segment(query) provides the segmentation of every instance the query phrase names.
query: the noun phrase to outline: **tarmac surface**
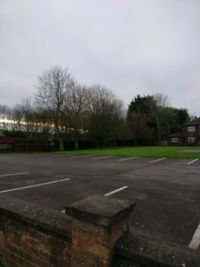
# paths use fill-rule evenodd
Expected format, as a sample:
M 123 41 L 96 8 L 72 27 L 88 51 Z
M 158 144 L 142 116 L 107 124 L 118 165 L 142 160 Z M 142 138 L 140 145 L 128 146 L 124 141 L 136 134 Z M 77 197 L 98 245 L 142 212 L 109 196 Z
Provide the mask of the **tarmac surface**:
M 200 159 L 175 159 L 104 157 L 86 156 L 62 156 L 42 155 L 20 154 L 0 154 L 0 194 L 27 201 L 62 212 L 68 204 L 94 194 L 100 194 L 105 196 L 132 200 L 136 202 L 136 207 L 131 218 L 131 231 L 135 231 L 146 236 L 160 240 L 181 245 L 195 249 L 199 249 L 200 241 Z

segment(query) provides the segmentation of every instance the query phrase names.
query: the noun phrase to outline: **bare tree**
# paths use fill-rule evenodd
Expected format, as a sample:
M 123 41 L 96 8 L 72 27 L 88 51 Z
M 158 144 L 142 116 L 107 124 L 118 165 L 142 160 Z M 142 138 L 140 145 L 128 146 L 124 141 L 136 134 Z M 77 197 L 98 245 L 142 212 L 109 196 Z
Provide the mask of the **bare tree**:
M 40 132 L 41 132 L 42 127 L 46 122 L 46 117 L 44 120 L 43 116 L 41 120 L 41 115 L 42 111 L 35 107 L 31 98 L 27 98 L 25 99 L 24 99 L 22 104 L 23 114 L 24 125 L 23 126 L 24 130 L 30 137 L 34 137 L 35 136 Z
M 81 136 L 86 130 L 87 107 L 88 90 L 84 87 L 80 85 L 74 85 L 76 86 L 70 88 L 67 93 L 66 104 L 66 114 L 68 118 L 68 122 L 70 131 L 70 133 L 74 141 L 75 149 L 79 149 L 79 140 Z
M 20 130 L 22 130 L 22 126 L 24 115 L 24 113 L 23 106 L 18 104 L 16 105 L 15 105 L 13 109 L 11 111 L 12 120 L 14 125 L 13 126 L 14 130 L 22 131 Z
M 156 103 L 154 106 L 153 104 L 152 113 L 155 119 L 156 124 L 157 136 L 157 141 L 159 146 L 161 143 L 161 124 L 164 108 L 169 106 L 170 104 L 169 97 L 160 93 L 153 95 L 153 99 L 154 99 Z
M 8 106 L 4 105 L 0 105 L 0 114 L 1 118 L 6 117 L 8 117 L 10 114 L 10 108 Z
M 3 131 L 8 130 L 8 126 L 6 120 L 9 119 L 10 119 L 11 115 L 11 110 L 8 106 L 4 105 L 0 105 L 0 131 Z
M 37 93 L 35 97 L 35 104 L 38 110 L 48 113 L 49 123 L 53 125 L 55 132 L 59 139 L 60 146 L 60 150 L 64 150 L 64 146 L 63 139 L 69 129 L 69 127 L 66 122 L 67 121 L 66 110 L 66 98 L 69 90 L 74 87 L 74 81 L 71 76 L 67 69 L 62 69 L 61 67 L 55 66 L 40 76 L 38 78 Z
M 160 93 L 156 93 L 158 94 L 153 95 L 153 99 L 155 100 L 157 105 L 163 107 L 171 106 L 170 105 L 170 101 L 168 96 Z
M 101 146 L 104 145 L 106 140 L 110 140 L 115 138 L 119 129 L 122 117 L 123 117 L 122 102 L 116 98 L 116 96 L 110 91 L 106 89 L 99 86 L 93 86 L 88 89 L 88 131 L 89 135 L 92 140 L 97 142 L 97 144 Z

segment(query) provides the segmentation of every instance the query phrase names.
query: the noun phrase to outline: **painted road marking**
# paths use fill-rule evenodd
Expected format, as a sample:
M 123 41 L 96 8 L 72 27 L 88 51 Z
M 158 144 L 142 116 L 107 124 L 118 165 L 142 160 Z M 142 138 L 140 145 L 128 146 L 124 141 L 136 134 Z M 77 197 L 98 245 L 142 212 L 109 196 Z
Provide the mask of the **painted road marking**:
M 69 158 L 73 159 L 80 158 L 84 158 L 91 157 L 91 155 L 80 155 L 71 157 Z
M 166 160 L 166 158 L 161 158 L 148 162 L 152 164 L 153 163 L 161 161 Z
M 113 156 L 103 156 L 101 157 L 96 157 L 92 158 L 93 160 L 104 159 L 113 158 Z
M 71 180 L 71 178 L 64 178 L 66 179 L 62 179 L 49 182 L 37 184 L 32 185 L 28 186 L 21 187 L 9 189 L 1 191 L 0 190 L 0 194 L 11 192 L 16 191 L 24 190 L 32 188 L 40 187 L 53 184 L 65 182 Z
M 195 162 L 199 160 L 200 159 L 197 159 L 193 160 L 187 163 L 187 165 L 193 164 Z
M 128 188 L 128 186 L 124 186 L 122 187 L 117 189 L 113 191 L 109 192 L 103 195 L 106 197 L 114 194 Z
M 189 245 L 189 248 L 194 249 L 196 250 L 196 248 L 197 250 L 200 244 L 200 223 L 196 230 L 191 241 Z
M 130 157 L 132 158 L 127 158 L 119 159 L 118 162 L 126 161 L 131 160 L 137 159 L 137 157 Z
M 30 172 L 22 172 L 20 173 L 13 173 L 0 175 L 0 178 L 6 177 L 15 176 L 23 175 L 30 174 Z

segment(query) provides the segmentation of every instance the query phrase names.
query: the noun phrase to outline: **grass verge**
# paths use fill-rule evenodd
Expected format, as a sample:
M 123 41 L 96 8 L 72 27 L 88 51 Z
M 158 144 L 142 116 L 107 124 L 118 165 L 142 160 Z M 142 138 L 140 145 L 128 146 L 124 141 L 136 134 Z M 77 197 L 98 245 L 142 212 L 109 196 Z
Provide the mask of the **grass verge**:
M 140 157 L 161 158 L 186 158 L 193 159 L 200 158 L 200 146 L 195 146 L 189 147 L 181 146 L 175 147 L 177 146 L 149 146 L 147 147 L 141 146 L 139 147 L 120 147 L 108 148 L 90 149 L 78 150 L 57 152 L 49 153 L 52 155 L 84 155 L 105 156 L 110 156 L 131 157 Z

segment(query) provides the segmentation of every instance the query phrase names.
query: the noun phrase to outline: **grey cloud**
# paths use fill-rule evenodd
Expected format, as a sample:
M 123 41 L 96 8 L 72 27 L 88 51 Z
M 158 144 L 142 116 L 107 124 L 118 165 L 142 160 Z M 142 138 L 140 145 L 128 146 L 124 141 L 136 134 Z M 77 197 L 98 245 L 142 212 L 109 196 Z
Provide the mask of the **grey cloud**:
M 111 89 L 128 104 L 136 94 L 162 93 L 169 96 L 173 105 L 187 108 L 193 113 L 200 115 L 199 101 L 200 95 L 200 55 L 199 51 L 200 43 L 200 0 L 103 0 L 99 1 L 87 0 L 30 0 L 0 1 L 0 103 L 10 105 L 21 101 L 22 97 L 30 96 L 35 90 L 34 85 L 37 80 L 37 75 L 53 65 L 57 64 L 69 68 L 78 81 L 89 85 L 99 83 L 104 85 Z

